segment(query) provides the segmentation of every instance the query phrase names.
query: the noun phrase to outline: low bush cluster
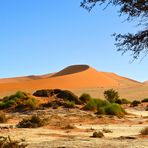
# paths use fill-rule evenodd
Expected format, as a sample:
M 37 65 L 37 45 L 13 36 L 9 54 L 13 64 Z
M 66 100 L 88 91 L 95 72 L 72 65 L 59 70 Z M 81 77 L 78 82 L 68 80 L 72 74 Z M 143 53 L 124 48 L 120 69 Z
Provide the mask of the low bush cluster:
M 129 100 L 125 99 L 126 98 L 120 99 L 118 98 L 115 102 L 115 103 L 120 104 L 127 104 L 131 103 Z
M 0 109 L 10 108 L 14 108 L 27 109 L 34 109 L 38 107 L 38 102 L 35 98 L 31 97 L 32 96 L 24 92 L 19 91 L 17 92 L 13 95 L 4 97 L 0 102 Z
M 31 118 L 25 119 L 24 119 L 18 123 L 17 127 L 20 128 L 35 128 L 44 126 L 48 124 L 48 119 L 47 118 L 43 118 L 43 119 L 40 117 L 36 115 L 35 115 L 31 116 Z
M 43 90 L 38 90 L 34 93 L 33 94 L 34 96 L 41 97 L 49 97 L 54 96 L 58 99 L 61 99 L 65 101 L 71 101 L 75 103 L 76 104 L 80 104 L 80 100 L 79 100 L 78 96 L 75 95 L 75 94 L 68 90 L 54 89 L 47 89 Z
M 105 100 L 95 99 L 91 99 L 83 108 L 84 110 L 88 110 L 97 112 L 97 114 L 103 114 L 110 115 L 123 116 L 125 114 L 125 110 L 118 104 L 114 103 L 110 103 Z

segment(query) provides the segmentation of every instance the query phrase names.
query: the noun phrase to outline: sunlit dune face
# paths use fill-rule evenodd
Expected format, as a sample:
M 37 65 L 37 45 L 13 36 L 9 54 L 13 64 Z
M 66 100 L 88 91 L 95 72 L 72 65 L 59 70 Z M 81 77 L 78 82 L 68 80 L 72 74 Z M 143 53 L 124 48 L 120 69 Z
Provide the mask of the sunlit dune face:
M 7 94 L 7 92 L 12 92 L 20 90 L 27 91 L 31 92 L 32 91 L 39 89 L 52 89 L 56 88 L 67 89 L 80 89 L 82 90 L 88 88 L 93 88 L 97 89 L 102 88 L 110 88 L 114 87 L 119 88 L 123 87 L 126 88 L 133 87 L 141 85 L 141 83 L 120 76 L 112 73 L 102 72 L 100 72 L 91 67 L 87 65 L 74 65 L 66 68 L 56 73 L 38 76 L 31 76 L 14 78 L 6 79 L 0 79 L 0 95 L 3 94 Z

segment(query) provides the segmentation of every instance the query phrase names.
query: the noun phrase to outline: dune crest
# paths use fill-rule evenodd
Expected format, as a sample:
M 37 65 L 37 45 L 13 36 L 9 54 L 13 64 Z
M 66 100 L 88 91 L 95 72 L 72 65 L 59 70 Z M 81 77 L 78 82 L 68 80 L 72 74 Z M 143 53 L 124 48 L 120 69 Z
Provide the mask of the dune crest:
M 73 74 L 77 73 L 82 72 L 89 69 L 91 67 L 87 65 L 72 65 L 70 66 L 69 66 L 58 72 L 52 76 L 51 77 L 63 76 L 66 75 Z

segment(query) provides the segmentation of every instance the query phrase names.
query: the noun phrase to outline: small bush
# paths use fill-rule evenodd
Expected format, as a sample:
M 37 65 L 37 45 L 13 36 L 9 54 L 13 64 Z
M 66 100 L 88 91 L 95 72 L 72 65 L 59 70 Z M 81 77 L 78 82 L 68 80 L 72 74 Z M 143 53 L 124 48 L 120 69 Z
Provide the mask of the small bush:
M 140 103 L 140 101 L 134 100 L 131 104 L 132 107 L 138 106 Z
M 9 137 L 11 136 L 5 137 L 1 136 L 0 139 L 0 148 L 25 148 L 29 145 L 27 144 L 21 143 L 24 141 L 19 141 L 13 140 Z
M 83 104 L 87 103 L 92 99 L 90 95 L 85 93 L 83 94 L 79 97 L 79 99 L 82 103 Z
M 105 113 L 108 115 L 114 115 L 119 116 L 123 116 L 125 113 L 124 109 L 119 105 L 115 103 L 112 103 L 106 106 L 105 107 Z
M 98 132 L 94 132 L 92 137 L 95 138 L 100 138 L 104 137 L 104 134 L 100 131 Z
M 18 123 L 17 127 L 20 128 L 35 128 L 44 126 L 48 124 L 48 120 L 44 118 L 45 119 L 41 119 L 39 116 L 33 115 L 32 117 L 28 119 L 24 119 Z
M 66 101 L 64 104 L 64 107 L 67 108 L 74 108 L 75 106 L 75 102 L 70 101 Z
M 118 98 L 119 100 L 119 97 L 118 92 L 112 89 L 111 89 L 104 91 L 104 96 L 109 102 L 114 103 Z
M 0 123 L 6 123 L 7 122 L 7 118 L 5 114 L 4 113 L 0 113 Z
M 141 101 L 142 102 L 148 102 L 148 98 L 146 98 Z
M 148 127 L 143 128 L 140 132 L 141 134 L 142 135 L 148 135 Z

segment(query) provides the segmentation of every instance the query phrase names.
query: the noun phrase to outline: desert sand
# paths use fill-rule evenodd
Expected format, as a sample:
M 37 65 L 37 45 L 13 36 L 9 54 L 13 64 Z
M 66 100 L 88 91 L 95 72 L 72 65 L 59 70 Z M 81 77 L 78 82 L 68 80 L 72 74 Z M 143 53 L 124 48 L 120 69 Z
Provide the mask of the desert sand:
M 118 90 L 122 98 L 135 99 L 142 99 L 147 97 L 148 95 L 148 90 L 147 92 L 148 87 L 147 83 L 143 83 L 127 78 L 118 75 L 114 73 L 104 72 L 98 71 L 91 67 L 87 65 L 72 65 L 58 72 L 37 76 L 33 75 L 31 76 L 1 79 L 0 80 L 0 97 L 11 94 L 19 90 L 30 92 L 36 91 L 38 89 L 49 89 L 54 88 L 67 89 L 72 91 L 78 95 L 80 95 L 84 92 L 90 93 L 93 97 L 98 97 L 103 98 L 103 91 L 110 88 L 114 88 L 114 89 Z
M 144 137 L 140 136 L 140 131 L 145 127 L 147 127 L 148 123 L 147 116 L 140 116 L 146 114 L 141 111 L 141 113 L 134 109 L 132 109 L 132 114 L 135 110 L 136 114 L 127 115 L 123 118 L 103 116 L 96 115 L 91 112 L 86 112 L 81 110 L 75 109 L 65 110 L 67 109 L 48 109 L 46 110 L 41 110 L 25 113 L 24 114 L 20 113 L 12 113 L 7 115 L 11 117 L 7 124 L 0 124 L 0 136 L 11 136 L 13 140 L 18 140 L 22 139 L 24 142 L 29 144 L 27 148 L 126 148 L 148 148 L 148 136 Z M 22 118 L 32 115 L 33 114 L 44 115 L 44 117 L 48 117 L 50 120 L 49 125 L 42 127 L 33 129 L 17 128 L 16 125 Z M 103 129 L 107 129 L 111 131 L 111 133 L 104 133 L 105 137 L 101 138 L 93 138 L 91 137 L 94 131 L 102 131 Z M 71 125 L 75 128 L 67 128 L 66 129 L 67 125 Z

